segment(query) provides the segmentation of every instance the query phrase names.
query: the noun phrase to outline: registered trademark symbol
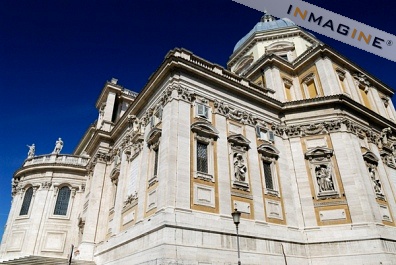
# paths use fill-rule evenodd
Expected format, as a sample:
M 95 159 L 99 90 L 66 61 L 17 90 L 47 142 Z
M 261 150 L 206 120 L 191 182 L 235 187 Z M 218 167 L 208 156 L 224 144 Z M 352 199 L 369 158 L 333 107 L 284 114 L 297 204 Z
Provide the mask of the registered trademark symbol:
M 394 43 L 393 42 L 392 40 L 388 40 L 387 42 L 386 40 L 386 44 L 389 46 L 390 46 Z

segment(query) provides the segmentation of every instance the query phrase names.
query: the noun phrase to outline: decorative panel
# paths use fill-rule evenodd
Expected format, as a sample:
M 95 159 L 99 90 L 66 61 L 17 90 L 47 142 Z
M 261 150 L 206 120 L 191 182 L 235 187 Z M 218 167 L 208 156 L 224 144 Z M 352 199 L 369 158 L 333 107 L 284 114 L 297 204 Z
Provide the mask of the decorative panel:
M 156 207 L 157 207 L 157 191 L 156 189 L 151 191 L 150 191 L 148 195 L 148 200 L 147 211 L 149 211 Z
M 215 207 L 215 194 L 214 187 L 209 186 L 200 184 L 194 183 L 194 204 L 207 206 L 214 207 Z
M 11 236 L 12 240 L 10 240 L 7 249 L 7 251 L 21 251 L 24 240 L 25 235 L 25 231 L 24 230 L 22 231 L 13 231 Z
M 236 200 L 233 201 L 234 207 L 234 209 L 236 209 L 242 213 L 250 214 L 251 212 L 251 210 L 250 203 L 240 201 Z
M 389 211 L 388 206 L 384 205 L 378 205 L 380 206 L 380 210 L 383 222 L 384 221 L 392 222 L 392 220 L 391 215 Z
M 123 218 L 122 219 L 122 225 L 124 225 L 132 221 L 134 221 L 135 217 L 135 210 L 133 210 L 129 212 L 124 214 Z
M 282 211 L 281 202 L 273 200 L 267 199 L 265 199 L 266 212 L 267 216 L 267 217 L 276 219 L 283 220 L 283 215 Z
M 319 216 L 321 221 L 329 221 L 342 220 L 346 220 L 346 213 L 344 209 L 337 209 L 333 210 L 327 210 L 319 211 Z
M 64 250 L 65 242 L 67 233 L 66 232 L 48 231 L 47 231 L 46 235 L 44 238 L 44 243 L 42 249 L 42 251 L 61 252 L 65 251 Z

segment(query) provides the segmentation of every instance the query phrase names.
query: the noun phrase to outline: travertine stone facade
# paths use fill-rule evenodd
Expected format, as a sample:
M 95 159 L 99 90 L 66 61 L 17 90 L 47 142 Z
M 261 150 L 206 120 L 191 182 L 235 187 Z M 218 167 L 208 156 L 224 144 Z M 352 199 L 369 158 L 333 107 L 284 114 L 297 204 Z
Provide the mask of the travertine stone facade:
M 396 264 L 396 230 L 395 225 L 396 203 L 396 114 L 391 100 L 393 90 L 288 20 L 276 20 L 267 13 L 256 27 L 237 44 L 226 69 L 206 61 L 183 49 L 172 50 L 138 95 L 118 85 L 115 79 L 106 83 L 96 105 L 99 115 L 97 122 L 84 135 L 72 156 L 57 154 L 29 157 L 13 177 L 13 202 L 0 250 L 0 258 L 5 259 L 28 255 L 57 256 L 66 257 L 74 243 L 73 259 L 93 260 L 98 264 L 236 264 L 236 230 L 230 214 L 236 209 L 243 214 L 239 228 L 242 264 Z M 58 199 L 68 207 L 58 212 Z M 65 190 L 70 190 L 70 198 L 61 196 Z M 33 196 L 29 204 L 27 200 L 31 191 Z

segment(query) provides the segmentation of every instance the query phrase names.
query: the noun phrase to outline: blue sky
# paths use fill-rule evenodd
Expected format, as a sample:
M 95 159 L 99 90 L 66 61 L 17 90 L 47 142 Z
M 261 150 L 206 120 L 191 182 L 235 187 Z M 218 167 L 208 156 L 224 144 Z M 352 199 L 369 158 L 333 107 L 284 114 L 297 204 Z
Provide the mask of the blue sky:
M 229 0 L 183 0 L 161 1 L 155 0 L 137 1 L 117 0 L 111 1 L 17 0 L 1 0 L 0 5 L 0 130 L 1 134 L 0 147 L 0 235 L 2 235 L 11 202 L 11 179 L 14 171 L 20 167 L 27 155 L 27 144 L 35 143 L 37 155 L 51 153 L 57 137 L 62 137 L 65 143 L 62 153 L 71 153 L 87 128 L 97 117 L 95 102 L 105 82 L 113 77 L 118 78 L 121 85 L 137 92 L 141 90 L 148 78 L 160 64 L 168 51 L 176 47 L 182 47 L 207 60 L 225 66 L 236 42 L 252 29 L 261 17 L 262 13 Z M 309 2 L 395 35 L 396 29 L 395 6 L 390 6 L 390 0 L 378 0 L 374 2 L 365 0 L 346 0 L 318 1 L 310 0 Z M 391 87 L 396 88 L 396 63 L 314 33 L 318 38 L 346 56 Z

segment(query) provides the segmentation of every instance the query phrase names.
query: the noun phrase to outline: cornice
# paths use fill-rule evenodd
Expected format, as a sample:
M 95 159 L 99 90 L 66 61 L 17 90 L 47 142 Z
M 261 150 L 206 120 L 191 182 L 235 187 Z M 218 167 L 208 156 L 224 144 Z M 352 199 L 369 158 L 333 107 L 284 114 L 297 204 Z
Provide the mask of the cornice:
M 353 113 L 361 117 L 372 125 L 380 128 L 389 127 L 396 131 L 396 123 L 384 117 L 379 114 L 355 101 L 349 97 L 343 94 L 336 94 L 338 95 L 325 96 L 308 99 L 293 101 L 285 102 L 282 104 L 283 110 L 283 114 L 286 115 L 290 112 L 302 111 L 305 109 L 314 107 L 333 108 L 339 109 L 346 113 Z

